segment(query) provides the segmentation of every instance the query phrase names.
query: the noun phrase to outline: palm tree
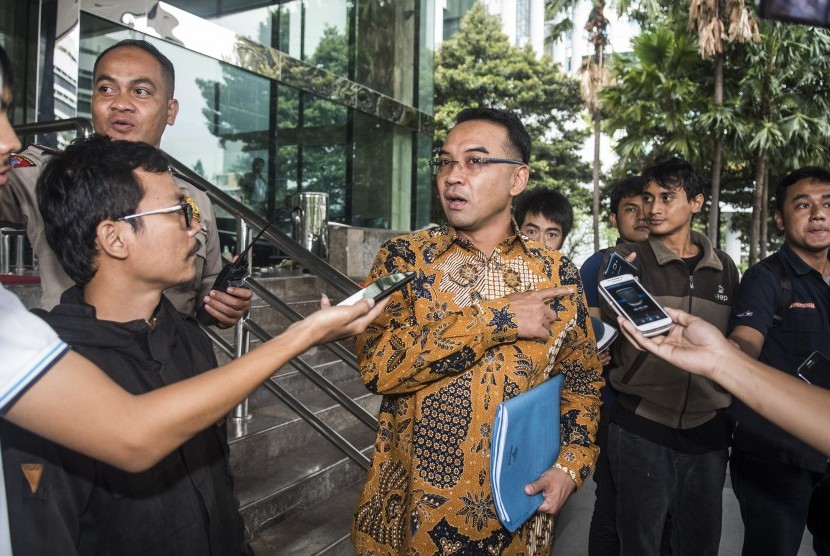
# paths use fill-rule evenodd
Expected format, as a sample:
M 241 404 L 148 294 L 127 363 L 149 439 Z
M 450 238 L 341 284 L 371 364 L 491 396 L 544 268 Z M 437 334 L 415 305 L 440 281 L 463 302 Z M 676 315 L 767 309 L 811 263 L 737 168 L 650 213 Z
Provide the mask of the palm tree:
M 598 94 L 602 86 L 606 83 L 605 74 L 604 51 L 608 42 L 607 35 L 608 20 L 604 16 L 605 5 L 603 0 L 596 0 L 585 27 L 589 34 L 589 40 L 594 46 L 594 57 L 583 65 L 580 92 L 593 121 L 593 136 L 594 142 L 592 172 L 593 189 L 592 200 L 593 232 L 594 251 L 599 251 L 600 179 L 600 147 L 602 114 Z
M 746 155 L 754 158 L 756 186 L 753 193 L 749 261 L 751 265 L 766 253 L 767 237 L 762 223 L 766 218 L 765 204 L 768 197 L 768 174 L 781 175 L 804 164 L 827 165 L 830 160 L 830 99 L 830 31 L 808 27 L 775 23 L 764 23 L 761 43 L 751 45 L 747 50 L 745 75 L 739 83 L 744 123 L 741 127 Z
M 759 41 L 757 21 L 750 14 L 743 0 L 726 0 L 726 21 L 728 25 L 726 31 L 719 0 L 691 0 L 689 8 L 688 28 L 697 31 L 700 56 L 705 59 L 713 58 L 714 88 L 713 95 L 715 116 L 709 120 L 714 124 L 711 129 L 714 138 L 713 145 L 711 176 L 711 196 L 708 232 L 709 238 L 713 245 L 717 245 L 719 225 L 719 211 L 720 189 L 723 155 L 723 136 L 725 129 L 720 125 L 724 120 L 724 52 L 727 43 L 736 41 L 742 43 L 751 40 Z

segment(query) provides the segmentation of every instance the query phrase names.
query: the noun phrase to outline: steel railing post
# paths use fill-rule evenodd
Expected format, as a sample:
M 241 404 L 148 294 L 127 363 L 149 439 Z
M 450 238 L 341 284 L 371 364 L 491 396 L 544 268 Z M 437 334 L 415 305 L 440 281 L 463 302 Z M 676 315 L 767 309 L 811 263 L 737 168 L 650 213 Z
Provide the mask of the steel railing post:
M 247 327 L 244 325 L 246 320 L 250 318 L 250 312 L 246 312 L 240 320 L 235 324 L 235 357 L 239 358 L 248 352 L 250 348 L 250 334 Z M 237 218 L 237 244 L 236 249 L 239 253 L 250 240 L 250 230 L 245 220 L 241 218 Z M 239 423 L 248 421 L 253 417 L 249 410 L 249 401 L 247 397 L 240 404 L 235 407 L 231 417 L 234 422 Z M 253 247 L 251 253 L 248 259 L 248 275 L 252 269 L 253 251 Z

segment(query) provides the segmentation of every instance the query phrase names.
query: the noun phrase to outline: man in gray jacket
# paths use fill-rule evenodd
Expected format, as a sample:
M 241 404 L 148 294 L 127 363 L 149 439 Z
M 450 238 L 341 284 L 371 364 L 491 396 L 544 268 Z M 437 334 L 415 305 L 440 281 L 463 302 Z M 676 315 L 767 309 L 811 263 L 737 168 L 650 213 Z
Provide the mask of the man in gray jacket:
M 610 382 L 618 392 L 618 402 L 612 410 L 607 447 L 613 481 L 617 488 L 617 526 L 623 555 L 659 554 L 663 526 L 669 513 L 672 517 L 671 544 L 673 556 L 718 554 L 721 525 L 721 503 L 731 427 L 726 411 L 731 402 L 730 394 L 704 377 L 690 375 L 658 358 L 638 350 L 625 339 L 615 342 Z M 738 271 L 729 256 L 713 247 L 706 236 L 691 229 L 692 218 L 704 205 L 701 175 L 689 164 L 677 158 L 647 168 L 643 176 L 643 204 L 650 231 L 648 240 L 620 245 L 606 253 L 606 261 L 614 250 L 625 257 L 634 251 L 639 280 L 663 305 L 681 309 L 703 318 L 725 332 L 729 318 L 732 294 L 738 282 Z M 605 302 L 601 303 L 604 321 L 616 323 L 616 316 Z

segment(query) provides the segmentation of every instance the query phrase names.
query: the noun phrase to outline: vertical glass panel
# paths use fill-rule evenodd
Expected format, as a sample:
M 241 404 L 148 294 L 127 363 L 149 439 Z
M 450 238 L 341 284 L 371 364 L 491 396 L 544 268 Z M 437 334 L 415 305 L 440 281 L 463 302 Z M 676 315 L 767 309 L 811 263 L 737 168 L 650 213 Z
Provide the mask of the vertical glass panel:
M 420 35 L 418 51 L 418 102 L 415 108 L 432 115 L 434 111 L 434 68 L 436 38 L 435 33 L 435 2 L 431 0 L 421 0 L 420 25 Z
M 352 194 L 353 223 L 359 226 L 400 230 L 409 230 L 411 226 L 412 139 L 412 132 L 401 127 L 366 114 L 354 112 L 354 174 Z
M 418 134 L 416 138 L 417 144 L 417 151 L 414 172 L 415 193 L 412 197 L 413 218 L 412 229 L 417 229 L 425 227 L 433 221 L 438 223 L 442 220 L 434 220 L 431 216 L 432 199 L 433 195 L 434 179 L 429 171 L 428 162 L 432 156 L 434 142 L 432 135 Z
M 280 172 L 287 172 L 285 195 L 301 192 L 321 192 L 328 193 L 329 220 L 348 224 L 346 211 L 347 171 L 347 122 L 348 112 L 345 107 L 281 84 L 279 92 L 276 142 L 280 156 L 277 163 Z
M 414 72 L 416 57 L 415 0 L 400 0 L 393 2 L 382 0 L 356 0 L 357 16 L 357 52 L 355 80 L 411 106 L 413 105 Z
M 305 0 L 303 4 L 305 9 L 304 16 L 302 59 L 314 65 L 341 76 L 348 76 L 348 3 L 341 0 Z

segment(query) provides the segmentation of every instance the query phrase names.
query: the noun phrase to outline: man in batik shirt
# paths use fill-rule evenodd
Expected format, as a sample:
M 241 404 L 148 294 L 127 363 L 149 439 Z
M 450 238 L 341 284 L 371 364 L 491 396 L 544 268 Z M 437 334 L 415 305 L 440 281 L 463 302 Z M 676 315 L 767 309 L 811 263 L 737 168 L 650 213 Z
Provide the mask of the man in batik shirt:
M 520 121 L 510 113 L 480 108 L 461 111 L 436 160 L 431 162 L 449 226 L 398 237 L 381 247 L 367 280 L 403 270 L 417 272 L 411 285 L 393 295 L 384 312 L 356 342 L 361 375 L 369 390 L 384 395 L 371 467 L 353 520 L 352 539 L 359 554 L 550 554 L 554 515 L 591 472 L 598 452 L 594 442 L 599 407 L 600 367 L 577 268 L 565 256 L 521 235 L 510 214 L 512 200 L 527 187 L 530 138 Z M 492 425 L 498 403 L 527 391 L 558 373 L 566 375 L 561 404 L 561 450 L 555 465 L 525 489 L 528 494 L 543 492 L 545 500 L 538 512 L 513 534 L 503 527 L 497 517 L 490 486 L 489 465 Z

